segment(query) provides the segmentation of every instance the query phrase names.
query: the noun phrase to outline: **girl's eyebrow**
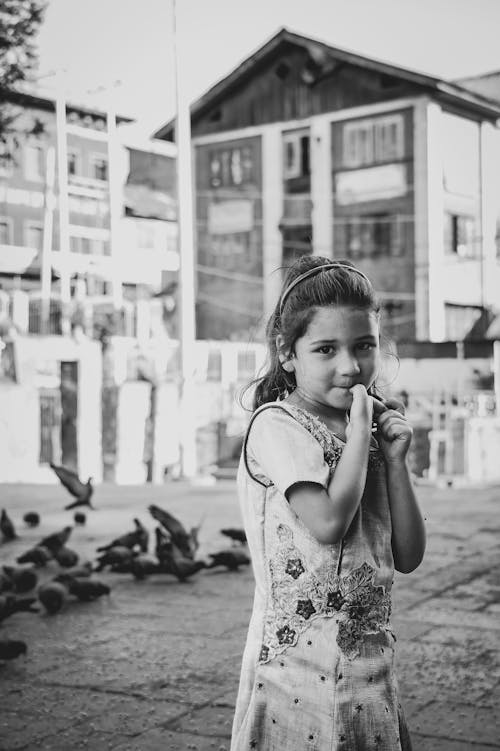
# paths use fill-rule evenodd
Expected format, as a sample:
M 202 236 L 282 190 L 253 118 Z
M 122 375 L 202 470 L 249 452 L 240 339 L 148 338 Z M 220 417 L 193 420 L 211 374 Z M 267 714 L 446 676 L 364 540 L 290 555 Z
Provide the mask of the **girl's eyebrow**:
M 338 343 L 338 340 L 331 338 L 325 338 L 323 339 L 315 340 L 311 342 L 312 345 L 325 344 L 334 344 Z M 368 333 L 355 337 L 354 341 L 357 341 L 369 339 L 375 341 L 376 341 L 376 335 L 369 333 Z

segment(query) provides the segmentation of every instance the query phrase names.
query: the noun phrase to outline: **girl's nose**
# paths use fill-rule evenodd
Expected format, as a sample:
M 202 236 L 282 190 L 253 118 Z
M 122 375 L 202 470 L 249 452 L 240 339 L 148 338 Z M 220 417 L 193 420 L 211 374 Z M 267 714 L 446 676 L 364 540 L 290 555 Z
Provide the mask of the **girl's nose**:
M 349 352 L 343 352 L 345 353 L 340 353 L 337 362 L 337 369 L 340 374 L 347 376 L 351 376 L 360 373 L 360 368 L 357 359 Z

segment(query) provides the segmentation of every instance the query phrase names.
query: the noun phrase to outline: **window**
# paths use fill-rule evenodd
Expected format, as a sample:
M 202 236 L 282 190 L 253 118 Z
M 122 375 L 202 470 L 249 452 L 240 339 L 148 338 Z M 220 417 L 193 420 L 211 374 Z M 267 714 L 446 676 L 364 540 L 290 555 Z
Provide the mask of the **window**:
M 0 217 L 0 245 L 12 245 L 12 224 L 10 219 L 6 217 Z
M 10 141 L 4 142 L 0 141 L 0 176 L 6 177 L 10 177 L 13 173 L 14 162 L 12 154 L 14 148 L 14 144 Z
M 447 254 L 456 256 L 460 258 L 478 258 L 480 251 L 480 243 L 476 237 L 475 226 L 475 219 L 469 216 L 446 213 L 444 223 L 444 249 Z
M 290 179 L 310 175 L 310 140 L 309 133 L 302 132 L 284 133 L 283 140 L 283 146 L 284 152 L 283 156 L 284 162 L 283 169 L 284 179 Z
M 70 149 L 67 153 L 68 176 L 76 176 L 81 174 L 80 157 L 79 152 L 75 149 Z
M 470 306 L 447 303 L 445 303 L 445 335 L 447 340 L 456 341 L 463 340 L 471 331 L 474 325 L 481 315 L 481 308 L 476 306 Z
M 32 144 L 27 144 L 24 151 L 25 163 L 25 176 L 28 180 L 35 181 L 42 181 L 44 178 L 44 151 L 42 145 Z
M 222 355 L 220 350 L 210 349 L 208 353 L 207 372 L 207 380 L 219 382 L 221 380 L 222 370 Z
M 355 217 L 346 220 L 345 235 L 346 254 L 350 259 L 395 255 L 400 255 L 404 251 L 401 233 L 401 225 L 397 216 L 381 213 Z
M 253 153 L 251 147 L 247 147 L 227 148 L 210 151 L 209 158 L 210 182 L 211 187 L 228 187 L 244 185 L 253 182 Z
M 399 114 L 376 118 L 372 118 L 349 122 L 343 125 L 343 166 L 355 168 L 373 164 L 396 161 L 404 157 L 404 123 L 403 116 Z
M 30 221 L 26 223 L 25 230 L 25 242 L 26 246 L 30 248 L 34 248 L 38 251 L 41 251 L 43 247 L 43 225 L 39 222 Z
M 147 249 L 149 250 L 154 249 L 156 236 L 155 230 L 154 223 L 140 222 L 137 227 L 137 236 L 138 248 L 143 249 Z
M 108 177 L 108 165 L 107 158 L 103 156 L 97 156 L 97 155 L 92 158 L 92 177 L 97 180 L 103 181 L 107 181 Z

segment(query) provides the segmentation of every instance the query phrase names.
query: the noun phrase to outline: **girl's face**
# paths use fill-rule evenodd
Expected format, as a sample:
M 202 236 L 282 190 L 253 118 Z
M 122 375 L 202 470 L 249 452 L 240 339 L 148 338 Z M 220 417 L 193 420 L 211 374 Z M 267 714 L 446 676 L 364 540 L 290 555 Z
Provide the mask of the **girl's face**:
M 351 407 L 352 396 L 349 390 L 354 384 L 362 384 L 368 389 L 373 383 L 378 373 L 380 361 L 378 314 L 373 311 L 345 306 L 330 306 L 318 308 L 305 334 L 295 342 L 294 350 L 283 364 L 284 369 L 294 373 L 299 393 L 308 400 L 338 410 L 346 411 Z

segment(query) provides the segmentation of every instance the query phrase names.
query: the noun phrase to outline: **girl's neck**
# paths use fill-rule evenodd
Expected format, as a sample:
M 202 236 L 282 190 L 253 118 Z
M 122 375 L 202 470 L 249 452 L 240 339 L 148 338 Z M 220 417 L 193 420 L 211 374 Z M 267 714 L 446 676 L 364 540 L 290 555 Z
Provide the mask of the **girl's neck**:
M 302 393 L 300 389 L 296 388 L 285 400 L 287 403 L 303 409 L 311 413 L 320 419 L 335 433 L 344 439 L 345 437 L 345 430 L 348 423 L 348 416 L 345 410 L 338 409 L 315 400 Z

